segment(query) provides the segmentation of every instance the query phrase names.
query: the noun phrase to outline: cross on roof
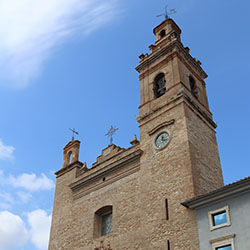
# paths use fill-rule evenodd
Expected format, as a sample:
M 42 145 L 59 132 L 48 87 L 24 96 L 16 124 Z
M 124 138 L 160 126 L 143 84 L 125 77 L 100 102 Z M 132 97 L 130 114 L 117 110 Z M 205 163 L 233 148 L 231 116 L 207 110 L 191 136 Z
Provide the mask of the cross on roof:
M 166 18 L 164 19 L 169 19 L 169 16 L 175 14 L 176 13 L 176 9 L 170 9 L 170 11 L 168 11 L 168 5 L 166 5 L 165 8 L 165 13 L 158 15 L 156 16 L 158 17 L 163 16 Z
M 108 133 L 105 134 L 105 136 L 110 137 L 110 145 L 114 144 L 113 143 L 113 136 L 118 129 L 119 128 L 116 128 L 111 125 L 111 127 L 108 132 Z
M 74 140 L 74 136 L 75 134 L 78 135 L 79 133 L 74 129 L 76 128 L 71 129 L 70 127 L 69 130 L 71 130 L 73 133 L 72 138 L 72 142 Z

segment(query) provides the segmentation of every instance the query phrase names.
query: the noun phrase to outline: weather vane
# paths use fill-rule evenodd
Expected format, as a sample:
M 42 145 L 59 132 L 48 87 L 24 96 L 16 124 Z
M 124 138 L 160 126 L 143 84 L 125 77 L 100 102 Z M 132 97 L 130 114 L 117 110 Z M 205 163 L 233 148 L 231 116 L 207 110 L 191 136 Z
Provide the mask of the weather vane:
M 119 128 L 116 128 L 111 125 L 111 127 L 108 132 L 108 133 L 105 134 L 105 136 L 110 137 L 110 145 L 112 145 L 113 141 L 113 136 L 118 129 Z
M 165 9 L 165 13 L 157 15 L 156 17 L 160 17 L 163 16 L 166 18 L 164 19 L 169 19 L 169 16 L 175 14 L 176 13 L 176 9 L 174 8 L 175 9 L 170 9 L 170 11 L 168 11 L 168 7 L 166 4 Z
M 71 130 L 73 132 L 72 139 L 73 142 L 74 138 L 75 134 L 78 135 L 79 133 L 74 129 L 76 128 L 71 129 L 70 127 L 69 130 Z

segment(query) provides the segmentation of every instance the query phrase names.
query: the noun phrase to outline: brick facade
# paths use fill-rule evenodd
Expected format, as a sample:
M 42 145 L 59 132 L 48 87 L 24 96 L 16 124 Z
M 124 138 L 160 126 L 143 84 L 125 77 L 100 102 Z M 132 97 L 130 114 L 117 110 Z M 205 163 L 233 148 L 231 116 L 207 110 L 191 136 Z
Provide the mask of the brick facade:
M 156 40 L 155 44 L 150 46 L 151 55 L 140 55 L 140 65 L 136 68 L 140 75 L 140 94 L 141 102 L 137 119 L 140 129 L 140 142 L 133 140 L 131 148 L 123 149 L 112 144 L 103 150 L 96 163 L 89 169 L 82 163 L 78 161 L 79 141 L 72 141 L 65 147 L 63 168 L 57 172 L 57 178 L 49 250 L 88 250 L 111 249 L 115 250 L 150 249 L 163 249 L 188 250 L 200 250 L 196 216 L 195 212 L 182 206 L 181 202 L 224 186 L 215 133 L 215 124 L 209 110 L 204 79 L 207 75 L 200 66 L 200 62 L 193 58 L 189 53 L 189 49 L 183 47 L 180 37 L 181 31 L 172 19 L 167 19 L 154 29 Z M 98 235 L 96 211 L 105 206 L 112 206 L 113 223 L 112 233 L 104 236 Z M 155 77 L 160 73 L 164 73 L 166 81 L 166 93 L 156 99 L 153 91 Z M 167 146 L 160 150 L 154 145 L 157 135 L 164 131 L 168 132 L 170 138 Z M 197 95 L 196 97 L 190 88 L 190 75 L 195 79 Z M 168 205 L 168 218 L 166 218 L 166 198 Z M 162 30 L 166 30 L 164 37 L 159 35 Z M 72 162 L 69 162 L 70 156 L 72 153 Z

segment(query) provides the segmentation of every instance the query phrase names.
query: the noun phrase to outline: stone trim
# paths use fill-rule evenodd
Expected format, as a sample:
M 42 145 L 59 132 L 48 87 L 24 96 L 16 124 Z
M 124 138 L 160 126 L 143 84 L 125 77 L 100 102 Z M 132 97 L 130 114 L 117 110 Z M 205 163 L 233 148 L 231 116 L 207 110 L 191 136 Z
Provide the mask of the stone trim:
M 113 178 L 100 184 L 99 184 L 84 191 L 79 192 L 75 191 L 73 191 L 73 199 L 75 200 L 80 198 L 90 193 L 102 188 L 111 184 L 121 179 L 133 174 L 134 173 L 138 172 L 140 169 L 140 165 L 137 165 L 137 166 L 129 170 L 124 173 L 120 174 L 120 175 Z M 101 177 L 102 179 L 102 176 Z
M 229 208 L 230 207 L 226 206 L 224 207 L 223 207 L 219 209 L 213 211 L 209 211 L 208 214 L 209 222 L 210 226 L 210 230 L 212 231 L 219 228 L 227 226 L 230 226 L 231 225 L 229 213 Z M 227 218 L 227 222 L 219 225 L 215 226 L 213 222 L 213 216 L 218 213 L 223 212 L 225 211 Z
M 170 61 L 174 59 L 174 57 L 178 57 L 177 56 L 176 52 L 173 52 L 173 53 L 169 55 L 161 61 L 154 66 L 140 74 L 139 79 L 141 80 L 148 76 L 149 75 L 154 72 L 158 69 L 159 69 L 165 65 Z M 169 53 L 172 52 L 172 49 L 168 51 Z
M 156 108 L 145 114 L 141 116 L 137 116 L 136 118 L 137 122 L 141 123 L 142 121 L 148 117 L 149 117 L 154 113 L 173 102 L 174 102 L 182 97 L 184 97 L 184 98 L 198 113 L 200 115 L 214 128 L 218 127 L 217 126 L 209 116 L 186 94 L 185 95 L 184 91 L 182 91 L 176 95 L 171 97 L 170 99 L 165 102 L 164 102 Z M 141 125 L 142 124 L 138 125 L 141 126 Z
M 165 64 L 169 61 L 173 59 L 174 57 L 178 57 L 188 68 L 204 85 L 204 78 L 207 78 L 207 75 L 198 62 L 186 51 L 181 42 L 177 41 L 175 41 L 170 44 L 156 52 L 152 54 L 139 65 L 135 69 L 140 73 L 146 68 L 148 67 L 161 57 L 173 51 L 174 48 L 176 48 L 180 51 L 175 51 L 171 54 L 167 56 L 164 60 L 156 65 L 150 69 L 147 70 L 140 75 L 140 79 L 142 79 L 151 72 L 158 68 L 161 63 Z M 184 59 L 180 54 L 181 51 L 187 61 L 201 74 L 199 75 L 191 68 L 189 64 L 186 63 Z
M 59 170 L 60 171 L 55 172 L 56 178 L 57 178 L 70 171 L 75 168 L 81 169 L 85 164 L 79 161 L 75 161 L 77 162 L 74 162 L 70 164 L 66 167 Z
M 173 124 L 175 121 L 175 119 L 172 119 L 172 120 L 162 123 L 154 128 L 152 130 L 148 131 L 148 134 L 151 136 L 152 135 L 163 127 L 166 127 Z
M 225 246 L 230 245 L 232 246 L 232 250 L 235 250 L 234 243 L 234 239 L 236 235 L 235 234 L 231 234 L 229 235 L 228 235 L 214 239 L 213 239 L 209 241 L 213 248 L 213 250 L 215 250 L 219 247 L 221 247 Z
M 228 235 L 214 239 L 213 239 L 208 242 L 212 243 L 210 244 L 217 243 L 220 241 L 224 241 L 230 239 L 235 238 L 236 235 L 235 234 L 232 234 Z

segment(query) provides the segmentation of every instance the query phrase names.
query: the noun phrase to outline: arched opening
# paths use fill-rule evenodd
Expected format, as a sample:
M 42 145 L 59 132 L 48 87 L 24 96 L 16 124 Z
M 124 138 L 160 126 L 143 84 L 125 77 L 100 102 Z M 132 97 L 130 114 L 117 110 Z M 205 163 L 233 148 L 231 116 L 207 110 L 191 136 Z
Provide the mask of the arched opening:
M 154 83 L 154 87 L 153 89 L 155 97 L 157 98 L 163 95 L 166 91 L 166 82 L 165 77 L 163 73 L 158 74 L 155 78 Z
M 197 99 L 198 97 L 198 92 L 195 80 L 192 76 L 189 76 L 189 79 L 190 87 L 192 95 L 196 97 Z
M 160 37 L 162 38 L 166 35 L 166 31 L 164 30 L 163 29 L 160 33 Z
M 71 150 L 68 154 L 68 164 L 71 164 L 72 162 L 72 154 Z
M 110 204 L 109 206 L 106 206 L 99 209 L 95 212 L 94 225 L 94 234 L 96 237 L 101 236 L 103 236 L 112 233 L 112 222 L 113 208 Z

